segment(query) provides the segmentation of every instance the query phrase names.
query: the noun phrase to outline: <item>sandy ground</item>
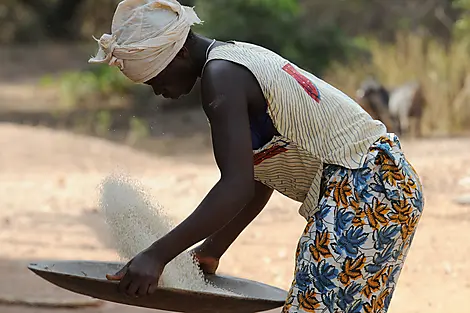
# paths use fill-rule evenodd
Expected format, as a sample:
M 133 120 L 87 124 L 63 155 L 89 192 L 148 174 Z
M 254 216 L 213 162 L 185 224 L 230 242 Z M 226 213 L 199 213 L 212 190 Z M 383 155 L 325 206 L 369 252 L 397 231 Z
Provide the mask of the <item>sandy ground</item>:
M 15 299 L 32 301 L 37 299 L 89 301 L 91 300 L 56 288 L 30 273 L 25 266 L 30 261 L 41 259 L 117 260 L 116 254 L 106 243 L 106 229 L 97 208 L 98 185 L 105 176 L 119 167 L 144 183 L 156 200 L 169 209 L 176 220 L 181 220 L 190 213 L 219 177 L 210 150 L 199 152 L 198 157 L 177 158 L 152 156 L 101 140 L 45 129 L 0 123 L 0 276 L 0 299 Z M 470 223 L 470 206 L 457 205 L 451 200 L 466 192 L 465 187 L 458 184 L 459 180 L 470 175 L 470 138 L 434 139 L 403 142 L 404 150 L 422 177 L 426 196 L 425 211 L 390 309 L 390 313 L 435 312 L 466 312 L 470 310 L 465 302 L 470 296 L 470 245 L 468 238 Z M 305 223 L 297 213 L 298 205 L 276 193 L 266 209 L 242 235 L 222 260 L 220 272 L 260 281 L 287 289 L 292 279 L 294 248 Z M 145 310 L 111 304 L 106 304 L 98 308 L 80 309 L 79 312 L 140 312 Z M 51 312 L 51 309 L 29 308 L 0 304 L 0 313 Z

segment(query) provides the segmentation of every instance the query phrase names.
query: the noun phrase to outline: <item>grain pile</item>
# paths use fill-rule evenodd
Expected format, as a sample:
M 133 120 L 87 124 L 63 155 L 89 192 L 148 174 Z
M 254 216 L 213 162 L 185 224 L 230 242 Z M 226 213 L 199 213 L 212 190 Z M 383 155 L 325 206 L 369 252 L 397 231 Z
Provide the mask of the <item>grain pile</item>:
M 113 244 L 122 260 L 126 262 L 148 247 L 156 240 L 168 233 L 174 227 L 174 223 L 168 216 L 163 207 L 159 205 L 149 197 L 140 183 L 123 174 L 112 174 L 103 180 L 101 187 L 100 207 L 104 215 L 111 234 Z M 166 266 L 159 282 L 160 286 L 186 290 L 228 294 L 228 291 L 214 287 L 206 281 L 196 262 L 187 250 L 179 255 Z

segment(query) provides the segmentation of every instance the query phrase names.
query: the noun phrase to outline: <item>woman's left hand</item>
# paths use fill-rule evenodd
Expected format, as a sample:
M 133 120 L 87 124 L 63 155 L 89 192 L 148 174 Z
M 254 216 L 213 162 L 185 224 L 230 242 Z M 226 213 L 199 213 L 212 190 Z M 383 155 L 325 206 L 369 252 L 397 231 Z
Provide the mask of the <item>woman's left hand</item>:
M 138 297 L 152 294 L 157 289 L 159 280 L 160 277 L 166 264 L 159 259 L 158 252 L 153 248 L 149 248 L 140 253 L 115 274 L 106 276 L 108 280 L 119 281 L 119 290 L 129 296 L 134 297 Z

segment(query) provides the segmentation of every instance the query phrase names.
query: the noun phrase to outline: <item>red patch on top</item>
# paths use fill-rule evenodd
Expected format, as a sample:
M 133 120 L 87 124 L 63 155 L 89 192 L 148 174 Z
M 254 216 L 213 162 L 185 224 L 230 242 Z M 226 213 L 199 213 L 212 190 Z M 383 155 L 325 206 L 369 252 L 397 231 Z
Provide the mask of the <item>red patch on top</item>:
M 318 103 L 320 102 L 320 94 L 318 89 L 313 83 L 313 82 L 296 70 L 293 65 L 289 64 L 286 64 L 282 69 L 294 78 L 303 88 L 309 95 L 311 97 Z

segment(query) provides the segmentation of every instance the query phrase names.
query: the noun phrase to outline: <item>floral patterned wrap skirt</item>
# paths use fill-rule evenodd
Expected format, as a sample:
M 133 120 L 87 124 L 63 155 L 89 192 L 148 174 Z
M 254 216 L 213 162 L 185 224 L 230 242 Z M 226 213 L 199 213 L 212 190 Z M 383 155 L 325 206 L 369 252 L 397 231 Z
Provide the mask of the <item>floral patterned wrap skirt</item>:
M 369 313 L 383 313 L 387 312 L 399 276 L 423 210 L 423 201 L 422 186 L 416 172 L 403 154 L 398 138 L 392 133 L 375 142 L 371 147 L 362 168 L 353 170 L 333 165 L 326 165 L 323 172 L 321 196 L 317 213 L 309 219 L 298 245 L 296 255 L 295 276 L 282 312 Z

